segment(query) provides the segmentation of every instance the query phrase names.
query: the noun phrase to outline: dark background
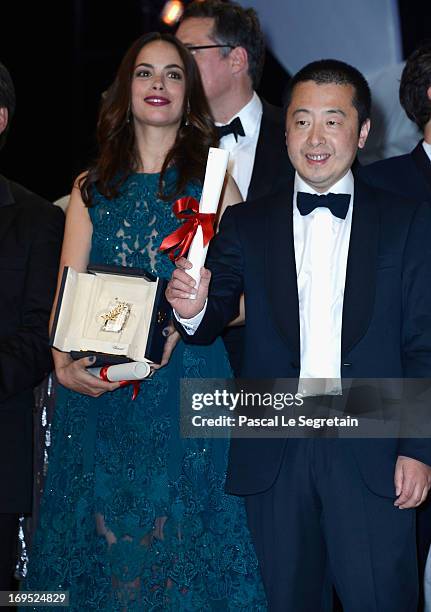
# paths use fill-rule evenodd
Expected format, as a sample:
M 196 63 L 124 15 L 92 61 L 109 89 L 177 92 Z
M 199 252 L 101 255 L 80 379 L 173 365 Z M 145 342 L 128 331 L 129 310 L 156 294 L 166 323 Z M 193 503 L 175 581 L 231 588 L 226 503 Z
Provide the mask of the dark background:
M 100 0 L 68 0 L 13 3 L 9 0 L 8 5 L 2 1 L 1 11 L 0 60 L 10 71 L 15 84 L 17 96 L 17 108 L 6 146 L 0 153 L 0 172 L 52 201 L 69 192 L 74 177 L 83 170 L 95 154 L 94 132 L 100 95 L 111 82 L 122 56 L 132 41 L 144 32 L 154 30 L 171 30 L 161 23 L 159 16 L 166 0 L 124 0 L 112 3 Z M 422 39 L 431 35 L 430 0 L 399 0 L 404 52 L 406 57 Z M 280 105 L 282 89 L 289 75 L 269 53 L 260 92 L 270 102 Z

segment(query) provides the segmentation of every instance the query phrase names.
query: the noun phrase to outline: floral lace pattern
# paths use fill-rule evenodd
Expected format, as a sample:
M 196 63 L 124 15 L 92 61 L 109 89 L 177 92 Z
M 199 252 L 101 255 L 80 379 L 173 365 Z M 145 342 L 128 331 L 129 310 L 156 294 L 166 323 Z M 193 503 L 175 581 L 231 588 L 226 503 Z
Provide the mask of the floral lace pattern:
M 248 531 L 242 500 L 223 493 L 228 441 L 220 439 L 182 439 L 179 434 L 179 378 L 221 378 L 231 376 L 223 344 L 218 339 L 212 346 L 201 347 L 178 344 L 168 366 L 143 383 L 137 399 L 131 403 L 128 387 L 95 399 L 60 388 L 53 426 L 50 462 L 39 522 L 31 552 L 26 590 L 70 590 L 70 610 L 155 611 L 265 611 L 266 607 L 256 559 Z M 142 267 L 168 279 L 172 270 L 172 262 L 157 250 L 162 239 L 179 225 L 169 204 L 156 197 L 159 175 L 134 174 L 126 181 L 118 198 L 109 202 L 98 193 L 90 213 L 94 227 L 91 262 Z M 200 199 L 200 187 L 190 184 L 187 194 Z M 176 178 L 173 170 L 168 172 L 168 180 Z

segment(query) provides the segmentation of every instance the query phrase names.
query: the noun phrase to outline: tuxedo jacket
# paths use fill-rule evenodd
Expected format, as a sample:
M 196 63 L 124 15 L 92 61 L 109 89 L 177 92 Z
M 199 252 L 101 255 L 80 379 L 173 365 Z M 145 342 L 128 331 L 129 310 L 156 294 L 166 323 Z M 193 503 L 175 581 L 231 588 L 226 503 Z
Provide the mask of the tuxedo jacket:
M 431 202 L 431 163 L 423 148 L 421 140 L 411 153 L 376 162 L 358 169 L 361 177 L 370 184 L 413 199 L 417 201 L 426 201 Z M 431 499 L 429 495 L 427 499 L 418 509 L 416 526 L 417 530 L 418 558 L 420 583 L 420 599 L 423 600 L 423 577 L 431 540 Z M 423 603 L 418 607 L 422 610 Z
M 246 201 L 250 201 L 267 196 L 281 189 L 284 183 L 294 176 L 294 170 L 287 153 L 285 138 L 285 120 L 283 110 L 262 100 L 263 111 L 252 174 Z M 239 375 L 243 358 L 244 342 L 244 330 L 242 325 L 237 327 L 229 328 L 224 332 L 223 337 L 229 356 L 230 361 L 235 374 Z M 268 201 L 270 206 L 270 197 Z
M 294 170 L 287 153 L 285 138 L 285 120 L 283 110 L 262 100 L 263 111 L 252 174 L 246 201 L 256 200 L 278 190 L 285 180 L 294 176 Z
M 345 378 L 374 378 L 429 377 L 431 372 L 431 207 L 427 204 L 407 204 L 396 196 L 369 186 L 357 179 L 354 188 L 354 205 L 346 277 L 342 321 L 341 375 Z M 293 235 L 293 180 L 280 193 L 245 205 L 229 207 L 223 217 L 218 235 L 213 239 L 206 265 L 212 272 L 209 299 L 204 317 L 195 334 L 189 337 L 182 329 L 184 340 L 193 343 L 210 343 L 237 314 L 237 298 L 244 290 L 246 316 L 244 357 L 241 375 L 244 379 L 265 378 L 297 378 L 300 372 L 300 343 L 298 294 Z M 231 493 L 245 495 L 265 491 L 273 484 L 277 476 L 287 441 L 282 439 L 232 439 L 226 489 Z M 394 498 L 393 474 L 397 455 L 407 455 L 431 465 L 431 445 L 428 439 L 416 440 L 406 439 L 346 439 L 355 454 L 367 485 L 377 493 Z
M 376 162 L 367 166 L 361 167 L 359 171 L 361 177 L 370 184 L 407 197 L 416 200 L 431 201 L 431 162 L 424 150 L 421 142 L 408 154 L 399 156 Z
M 0 286 L 1 290 L 0 311 L 0 512 L 27 512 L 31 510 L 32 472 L 32 413 L 34 405 L 33 388 L 53 369 L 48 340 L 48 324 L 56 283 L 65 216 L 61 210 L 19 185 L 0 176 Z

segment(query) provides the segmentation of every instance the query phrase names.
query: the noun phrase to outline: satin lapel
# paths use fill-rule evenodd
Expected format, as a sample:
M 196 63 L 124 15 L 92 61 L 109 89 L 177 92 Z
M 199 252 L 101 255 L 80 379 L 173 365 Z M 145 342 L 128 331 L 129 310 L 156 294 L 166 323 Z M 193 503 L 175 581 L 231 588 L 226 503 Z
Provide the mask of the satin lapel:
M 375 295 L 376 272 L 379 238 L 380 221 L 377 203 L 373 199 L 373 189 L 355 177 L 354 205 L 347 266 L 344 298 L 343 305 L 342 332 L 342 360 L 345 355 L 362 337 L 366 333 L 373 311 Z
M 4 177 L 0 175 L 0 207 L 11 205 L 15 202 L 10 186 L 9 181 Z
M 411 155 L 422 176 L 424 177 L 429 194 L 431 194 L 431 162 L 424 150 L 421 141 L 415 148 L 412 152 Z
M 274 186 L 278 184 L 281 173 L 291 176 L 293 172 L 286 150 L 284 135 L 284 122 L 281 109 L 275 108 L 263 102 L 263 113 L 257 145 L 252 175 L 247 196 L 247 200 L 251 200 L 258 199 L 265 196 L 270 192 L 274 190 Z
M 3 243 L 3 237 L 8 230 L 17 212 L 17 206 L 14 205 L 15 203 L 8 181 L 0 175 L 0 250 Z
M 293 182 L 290 182 L 285 190 L 272 198 L 267 208 L 267 225 L 265 235 L 266 239 L 265 258 L 265 271 L 266 293 L 269 297 L 271 311 L 278 330 L 287 343 L 299 365 L 300 346 L 299 337 L 299 313 L 297 279 L 294 249 L 293 226 Z

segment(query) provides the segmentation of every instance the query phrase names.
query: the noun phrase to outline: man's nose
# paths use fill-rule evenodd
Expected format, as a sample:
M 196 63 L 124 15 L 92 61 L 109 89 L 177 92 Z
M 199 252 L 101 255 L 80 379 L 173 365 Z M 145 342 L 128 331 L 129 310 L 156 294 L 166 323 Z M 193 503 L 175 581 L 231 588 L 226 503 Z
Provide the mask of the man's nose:
M 308 136 L 308 140 L 311 146 L 315 147 L 321 144 L 325 144 L 325 138 L 322 127 L 318 125 L 314 125 L 311 129 Z

